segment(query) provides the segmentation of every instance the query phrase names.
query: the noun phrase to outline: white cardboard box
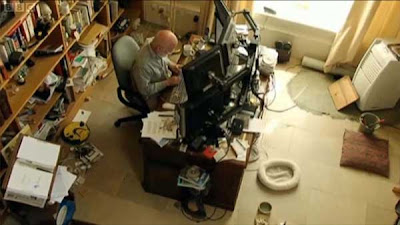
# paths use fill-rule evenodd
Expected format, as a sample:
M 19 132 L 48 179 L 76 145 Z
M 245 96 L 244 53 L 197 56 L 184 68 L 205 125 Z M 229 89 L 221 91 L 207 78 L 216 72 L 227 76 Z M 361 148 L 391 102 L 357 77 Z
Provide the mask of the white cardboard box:
M 43 208 L 47 200 L 51 185 L 53 173 L 43 171 L 23 163 L 19 160 L 17 160 L 14 165 L 11 174 L 10 179 L 8 183 L 4 199 L 18 202 L 34 206 Z
M 59 154 L 60 150 L 60 146 L 58 145 L 42 141 L 31 137 L 25 136 L 22 140 L 17 157 L 17 159 L 22 161 L 26 163 L 26 164 L 30 164 L 46 171 L 53 172 L 57 164 Z

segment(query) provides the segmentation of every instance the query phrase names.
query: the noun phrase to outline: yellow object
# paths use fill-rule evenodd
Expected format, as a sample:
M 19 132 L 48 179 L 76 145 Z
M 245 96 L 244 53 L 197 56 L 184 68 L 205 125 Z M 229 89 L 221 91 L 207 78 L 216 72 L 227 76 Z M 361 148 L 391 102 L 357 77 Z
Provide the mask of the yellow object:
M 90 134 L 90 130 L 86 124 L 82 122 L 73 122 L 66 126 L 63 131 L 63 138 L 67 143 L 74 144 L 80 144 L 84 142 L 88 139 Z

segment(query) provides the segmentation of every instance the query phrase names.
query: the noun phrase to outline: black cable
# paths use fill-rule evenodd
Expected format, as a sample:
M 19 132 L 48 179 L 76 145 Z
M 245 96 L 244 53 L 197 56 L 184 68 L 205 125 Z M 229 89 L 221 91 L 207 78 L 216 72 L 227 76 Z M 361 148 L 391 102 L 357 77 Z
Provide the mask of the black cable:
M 227 210 L 225 209 L 223 214 L 219 217 L 215 218 L 211 218 L 208 220 L 213 221 L 217 221 L 223 218 L 226 214 Z
M 213 221 L 217 221 L 223 218 L 226 214 L 227 210 L 225 210 L 223 214 L 220 216 L 216 218 L 212 218 L 215 214 L 217 210 L 217 207 L 214 207 L 213 213 L 211 213 L 211 215 L 207 217 L 207 216 L 203 219 L 198 219 L 194 218 L 191 216 L 187 214 L 186 213 L 183 208 L 182 206 L 181 209 L 181 213 L 188 219 L 192 221 L 197 223 L 202 222 L 209 221 L 207 220 Z
M 274 96 L 271 102 L 269 104 L 267 100 L 267 104 L 264 105 L 264 106 L 268 111 L 280 113 L 286 112 L 298 106 L 295 104 L 292 106 L 285 109 L 272 109 L 268 107 L 275 101 L 276 97 L 276 91 L 275 76 L 273 75 L 271 80 L 274 93 Z M 267 94 L 265 94 L 265 97 L 267 97 Z

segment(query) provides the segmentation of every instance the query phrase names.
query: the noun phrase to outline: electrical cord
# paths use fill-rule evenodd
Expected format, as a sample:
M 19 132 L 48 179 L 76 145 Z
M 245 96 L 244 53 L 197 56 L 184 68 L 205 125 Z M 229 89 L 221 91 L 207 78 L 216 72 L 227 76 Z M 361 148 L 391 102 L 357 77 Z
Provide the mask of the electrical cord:
M 271 84 L 272 88 L 274 94 L 272 99 L 269 103 L 267 99 L 267 105 L 266 103 L 264 106 L 266 109 L 267 110 L 272 112 L 281 113 L 286 112 L 296 107 L 298 106 L 295 103 L 294 105 L 284 109 L 272 109 L 268 107 L 271 106 L 276 99 L 276 94 L 277 96 L 276 89 L 276 83 L 275 76 L 276 75 L 272 74 Z M 266 97 L 267 98 L 267 93 L 265 93 L 264 96 L 264 102 Z
M 197 223 L 202 222 L 209 221 L 207 220 L 213 221 L 217 221 L 223 218 L 226 214 L 227 210 L 224 210 L 224 213 L 220 216 L 216 218 L 212 218 L 215 214 L 217 210 L 217 207 L 214 207 L 213 213 L 211 213 L 211 215 L 203 219 L 198 219 L 194 218 L 191 216 L 187 214 L 186 213 L 183 208 L 182 206 L 181 208 L 181 213 L 188 219 Z

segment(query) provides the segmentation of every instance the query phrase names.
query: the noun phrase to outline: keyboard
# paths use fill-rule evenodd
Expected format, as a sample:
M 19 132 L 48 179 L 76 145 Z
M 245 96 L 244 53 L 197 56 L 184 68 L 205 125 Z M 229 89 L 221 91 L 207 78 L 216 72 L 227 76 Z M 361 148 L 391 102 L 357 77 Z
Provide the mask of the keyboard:
M 175 104 L 180 104 L 186 102 L 188 99 L 187 95 L 186 90 L 185 84 L 183 78 L 181 77 L 182 78 L 180 83 L 176 86 L 173 89 L 171 95 L 169 99 L 169 102 Z

